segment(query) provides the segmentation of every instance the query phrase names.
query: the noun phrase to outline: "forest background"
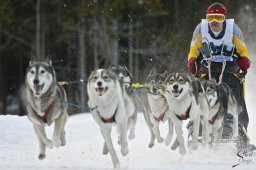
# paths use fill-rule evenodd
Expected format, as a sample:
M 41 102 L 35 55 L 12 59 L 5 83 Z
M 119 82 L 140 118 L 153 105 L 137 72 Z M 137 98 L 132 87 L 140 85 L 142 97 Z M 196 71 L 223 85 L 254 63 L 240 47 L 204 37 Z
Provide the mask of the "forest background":
M 205 18 L 206 11 L 209 5 L 217 1 L 214 0 L 53 0 L 1 0 L 0 11 L 0 114 L 13 114 L 22 115 L 26 114 L 22 106 L 19 94 L 20 87 L 24 82 L 27 67 L 31 58 L 43 59 L 48 56 L 52 59 L 57 75 L 59 81 L 72 81 L 83 80 L 78 83 L 66 86 L 69 102 L 78 106 L 86 106 L 87 97 L 86 90 L 86 85 L 88 77 L 92 70 L 99 68 L 107 68 L 112 64 L 119 64 L 127 67 L 134 77 L 134 82 L 144 83 L 152 67 L 156 67 L 159 72 L 167 71 L 172 71 L 187 72 L 187 57 L 193 32 L 195 28 L 201 19 Z M 218 0 L 228 9 L 228 14 L 227 18 L 234 18 L 237 24 L 242 30 L 246 44 L 254 43 L 255 39 L 256 4 L 256 0 Z M 76 107 L 72 106 L 68 108 L 71 115 L 79 112 L 88 111 L 86 107 Z

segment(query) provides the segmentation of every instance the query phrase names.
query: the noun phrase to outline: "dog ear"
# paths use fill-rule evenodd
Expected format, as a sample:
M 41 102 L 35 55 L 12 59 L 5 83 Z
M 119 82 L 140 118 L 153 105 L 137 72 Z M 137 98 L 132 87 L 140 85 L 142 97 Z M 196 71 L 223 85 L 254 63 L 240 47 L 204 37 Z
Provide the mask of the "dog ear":
M 165 79 L 164 82 L 164 84 L 166 84 L 168 80 L 169 78 L 170 80 L 171 74 L 168 74 Z
M 29 62 L 29 66 L 33 65 L 35 63 L 36 57 L 34 56 L 32 56 Z
M 51 56 L 47 56 L 45 60 L 46 64 L 47 62 L 49 66 L 52 66 L 52 57 Z
M 166 69 L 165 72 L 161 75 L 164 76 L 166 78 L 168 75 L 168 71 Z
M 157 71 L 155 67 L 153 67 L 149 75 L 150 76 L 157 74 Z
M 111 64 L 108 69 L 109 70 L 111 70 L 117 66 L 113 64 Z
M 211 82 L 212 80 L 216 86 L 217 84 L 217 82 L 215 78 L 212 78 Z

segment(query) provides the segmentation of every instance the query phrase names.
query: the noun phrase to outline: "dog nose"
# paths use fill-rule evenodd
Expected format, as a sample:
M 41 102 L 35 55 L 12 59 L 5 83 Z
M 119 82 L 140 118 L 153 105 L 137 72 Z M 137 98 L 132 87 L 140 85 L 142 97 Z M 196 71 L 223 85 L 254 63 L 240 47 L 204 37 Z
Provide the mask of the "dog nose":
M 99 87 L 102 86 L 102 82 L 100 81 L 98 82 L 97 83 L 97 84 Z
M 38 79 L 34 79 L 33 83 L 36 85 L 39 84 L 39 80 Z
M 178 89 L 178 85 L 177 84 L 173 86 L 173 89 L 177 90 Z
M 154 88 L 152 89 L 155 94 L 157 91 L 157 90 L 158 89 Z

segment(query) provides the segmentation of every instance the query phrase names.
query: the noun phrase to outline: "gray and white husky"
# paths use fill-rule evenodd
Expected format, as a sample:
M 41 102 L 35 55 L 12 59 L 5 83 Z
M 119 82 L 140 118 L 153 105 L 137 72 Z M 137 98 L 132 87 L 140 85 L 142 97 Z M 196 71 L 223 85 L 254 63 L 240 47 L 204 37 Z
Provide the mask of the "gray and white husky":
M 225 83 L 221 83 L 220 85 L 217 85 L 215 81 L 209 80 L 203 82 L 203 87 L 204 87 L 208 102 L 210 107 L 209 124 L 209 132 L 212 138 L 211 143 L 212 143 L 214 148 L 218 149 L 219 144 L 222 137 L 225 118 L 225 117 L 228 113 L 232 115 L 233 117 L 233 123 L 232 132 L 229 134 L 234 137 L 238 137 L 238 116 L 240 112 L 240 108 L 236 99 L 232 91 L 229 86 Z
M 155 140 L 155 136 L 153 132 L 152 127 L 153 126 L 150 120 L 149 113 L 150 110 L 148 101 L 147 96 L 147 90 L 144 88 L 137 89 L 132 86 L 133 80 L 132 74 L 129 71 L 125 66 L 117 65 L 111 65 L 109 68 L 109 70 L 115 72 L 120 78 L 123 83 L 127 89 L 128 94 L 130 95 L 134 104 L 135 108 L 135 113 L 129 118 L 129 122 L 130 130 L 131 130 L 135 127 L 137 119 L 137 116 L 138 112 L 143 112 L 143 115 L 146 123 L 149 129 L 150 133 L 151 138 L 150 136 L 149 148 L 152 148 L 154 145 Z M 131 133 L 130 132 L 129 139 L 132 139 L 136 136 L 130 136 L 133 134 Z M 135 130 L 136 129 L 132 130 L 135 131 Z
M 113 146 L 111 135 L 111 130 L 113 125 L 116 125 L 119 133 L 119 142 L 121 146 L 121 152 L 123 156 L 127 155 L 129 151 L 128 149 L 127 134 L 127 127 L 129 117 L 133 115 L 134 111 L 134 107 L 133 103 L 124 86 L 117 75 L 113 72 L 105 69 L 99 69 L 92 72 L 88 80 L 87 86 L 87 90 L 89 98 L 88 104 L 91 110 L 91 113 L 96 122 L 99 126 L 104 139 L 103 154 L 107 154 L 109 152 L 111 156 L 114 167 L 117 168 L 120 166 L 118 157 Z
M 134 106 L 134 113 L 128 119 L 128 125 L 127 129 L 129 129 L 130 130 L 129 137 L 130 140 L 135 138 L 135 129 L 137 118 L 137 114 L 139 109 L 138 108 L 138 98 L 137 100 L 136 95 L 133 94 L 132 81 L 132 76 L 131 74 L 125 66 L 117 65 L 111 65 L 108 70 L 109 70 L 117 74 L 117 75 L 120 79 L 121 84 L 123 84 L 125 89 L 125 90 L 132 101 Z
M 173 134 L 173 123 L 170 116 L 169 107 L 166 99 L 163 95 L 163 91 L 162 93 L 164 82 L 167 76 L 167 71 L 162 74 L 158 73 L 154 68 L 150 73 L 147 79 L 147 83 L 150 87 L 148 88 L 147 95 L 148 100 L 150 108 L 149 114 L 150 120 L 152 124 L 152 129 L 155 136 L 158 142 L 161 143 L 164 141 L 160 134 L 159 125 L 161 121 L 165 121 L 168 120 L 169 126 L 169 131 L 165 139 L 165 144 L 165 145 L 169 145 L 171 142 Z
M 52 65 L 51 60 L 46 59 L 46 61 L 30 61 L 26 74 L 25 85 L 22 89 L 22 97 L 27 110 L 27 115 L 29 119 L 33 124 L 34 130 L 37 136 L 39 143 L 40 152 L 38 157 L 40 160 L 45 158 L 46 147 L 50 148 L 54 147 L 64 146 L 66 143 L 64 126 L 65 126 L 68 116 L 67 109 L 67 105 L 63 104 L 63 101 L 66 100 L 66 94 L 64 88 L 57 83 L 55 71 Z M 53 133 L 53 141 L 47 138 L 45 130 L 45 125 L 50 125 L 55 122 L 54 132 Z
M 199 83 L 191 78 L 189 75 L 182 73 L 173 73 L 169 74 L 164 84 L 165 84 L 164 96 L 166 97 L 169 107 L 171 118 L 173 120 L 177 137 L 173 145 L 172 144 L 172 149 L 176 149 L 179 145 L 179 151 L 181 155 L 185 155 L 186 151 L 183 134 L 182 124 L 182 120 L 188 119 L 193 120 L 194 125 L 193 126 L 192 148 L 195 150 L 198 146 L 198 137 L 200 121 L 200 115 L 202 115 L 204 121 L 203 136 L 203 140 L 206 144 L 208 141 L 208 132 L 207 127 L 208 120 L 209 108 L 206 97 L 204 93 L 199 91 L 198 85 Z

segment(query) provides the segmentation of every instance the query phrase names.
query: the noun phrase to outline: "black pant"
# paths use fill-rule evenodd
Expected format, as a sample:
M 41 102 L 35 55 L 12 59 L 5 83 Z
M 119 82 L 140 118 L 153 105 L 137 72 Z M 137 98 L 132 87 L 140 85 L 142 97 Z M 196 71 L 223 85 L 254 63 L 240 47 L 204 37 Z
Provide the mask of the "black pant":
M 232 90 L 238 102 L 238 103 L 242 108 L 242 110 L 238 117 L 239 122 L 245 127 L 246 131 L 248 126 L 249 120 L 248 114 L 244 98 L 243 91 L 243 83 L 235 76 L 231 73 L 225 73 L 225 71 L 222 78 L 222 82 L 224 82 L 229 85 L 229 86 Z M 211 73 L 211 77 L 215 79 L 217 82 L 218 83 L 219 81 L 220 73 Z M 208 74 L 207 76 L 203 78 L 208 80 Z

